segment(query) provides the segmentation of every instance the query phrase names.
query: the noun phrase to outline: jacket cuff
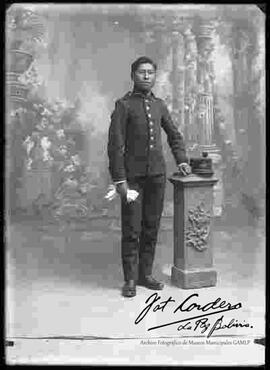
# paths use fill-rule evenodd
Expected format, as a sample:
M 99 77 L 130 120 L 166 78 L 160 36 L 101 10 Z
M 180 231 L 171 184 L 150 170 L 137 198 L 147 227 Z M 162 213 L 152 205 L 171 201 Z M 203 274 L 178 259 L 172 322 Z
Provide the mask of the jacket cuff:
M 124 180 L 114 181 L 114 183 L 115 185 L 126 182 L 125 178 Z

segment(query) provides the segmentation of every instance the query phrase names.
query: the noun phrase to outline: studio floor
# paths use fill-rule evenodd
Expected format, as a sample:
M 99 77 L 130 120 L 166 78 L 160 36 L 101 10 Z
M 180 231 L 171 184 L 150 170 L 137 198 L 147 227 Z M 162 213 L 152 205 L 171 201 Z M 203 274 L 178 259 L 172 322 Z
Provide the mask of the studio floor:
M 143 344 L 140 340 L 167 340 L 189 338 L 206 340 L 201 330 L 179 330 L 173 325 L 149 332 L 148 327 L 172 320 L 172 313 L 169 309 L 162 312 L 151 312 L 139 324 L 135 324 L 135 320 L 146 305 L 146 301 L 153 292 L 143 287 L 137 287 L 137 296 L 127 300 L 120 295 L 123 282 L 120 255 L 120 230 L 97 225 L 76 227 L 71 231 L 61 231 L 58 226 L 51 224 L 45 227 L 39 222 L 20 220 L 6 226 L 6 339 L 13 342 L 13 346 L 7 346 L 6 357 L 9 363 L 30 363 L 127 364 L 131 362 L 135 364 L 260 364 L 264 363 L 264 347 L 254 343 L 254 339 L 264 337 L 265 323 L 265 240 L 264 229 L 247 226 L 236 227 L 214 224 L 213 233 L 214 265 L 218 275 L 217 286 L 208 288 L 187 290 L 180 289 L 171 284 L 170 276 L 173 257 L 173 233 L 167 222 L 161 226 L 155 261 L 155 276 L 165 282 L 165 289 L 158 293 L 161 301 L 171 297 L 177 302 L 181 302 L 191 294 L 196 294 L 197 302 L 206 303 L 219 297 L 233 304 L 241 301 L 242 307 L 238 312 L 227 312 L 223 320 L 235 319 L 250 326 L 217 331 L 211 338 L 248 338 L 249 344 L 236 346 L 232 344 L 212 346 L 208 345 L 205 352 L 205 342 L 186 346 L 164 344 L 159 346 Z

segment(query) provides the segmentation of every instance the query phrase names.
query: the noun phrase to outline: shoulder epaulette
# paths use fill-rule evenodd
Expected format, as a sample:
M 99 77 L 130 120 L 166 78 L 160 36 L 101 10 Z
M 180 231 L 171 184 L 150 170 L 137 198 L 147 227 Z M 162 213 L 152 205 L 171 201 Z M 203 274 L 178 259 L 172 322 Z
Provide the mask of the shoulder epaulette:
M 129 92 L 128 92 L 121 98 L 119 99 L 122 100 L 127 100 L 131 95 L 132 94 L 130 90 Z

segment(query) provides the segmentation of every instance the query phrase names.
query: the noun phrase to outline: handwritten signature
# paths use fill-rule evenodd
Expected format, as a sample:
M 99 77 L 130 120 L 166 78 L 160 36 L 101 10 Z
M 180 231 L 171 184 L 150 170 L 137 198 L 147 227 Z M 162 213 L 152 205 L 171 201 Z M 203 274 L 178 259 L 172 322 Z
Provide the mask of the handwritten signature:
M 178 324 L 177 331 L 186 330 L 200 330 L 202 334 L 209 330 L 207 337 L 209 338 L 215 331 L 223 329 L 230 329 L 234 327 L 253 327 L 248 323 L 241 323 L 234 319 L 231 319 L 229 323 L 224 323 L 224 315 L 222 315 L 216 320 L 212 326 L 208 316 L 214 315 L 240 309 L 242 306 L 241 302 L 234 304 L 223 300 L 219 297 L 215 300 L 207 303 L 203 305 L 196 302 L 194 302 L 194 298 L 199 296 L 199 294 L 195 293 L 189 296 L 174 309 L 173 314 L 181 312 L 193 312 L 191 317 L 186 318 L 170 322 L 149 328 L 148 331 L 159 329 L 164 327 Z M 164 312 L 170 306 L 174 308 L 175 305 L 173 305 L 176 301 L 171 296 L 166 300 L 161 301 L 161 297 L 156 293 L 149 296 L 145 302 L 146 305 L 134 321 L 137 326 L 150 312 L 155 312 L 159 311 Z M 194 311 L 199 311 L 203 313 L 198 315 Z

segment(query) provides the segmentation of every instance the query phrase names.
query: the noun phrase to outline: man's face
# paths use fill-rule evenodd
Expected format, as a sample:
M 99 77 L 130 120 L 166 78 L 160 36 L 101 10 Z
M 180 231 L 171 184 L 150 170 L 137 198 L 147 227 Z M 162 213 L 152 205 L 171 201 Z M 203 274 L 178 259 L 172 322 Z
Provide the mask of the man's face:
M 156 77 L 156 73 L 155 69 L 153 65 L 149 63 L 143 63 L 138 66 L 138 67 L 136 71 L 132 74 L 132 79 L 134 82 L 135 87 L 141 90 L 146 91 L 150 91 L 154 85 L 155 83 Z

